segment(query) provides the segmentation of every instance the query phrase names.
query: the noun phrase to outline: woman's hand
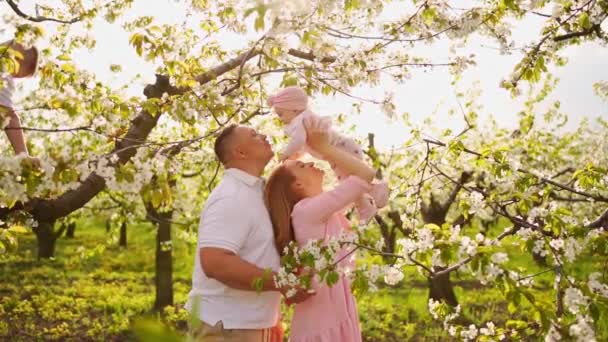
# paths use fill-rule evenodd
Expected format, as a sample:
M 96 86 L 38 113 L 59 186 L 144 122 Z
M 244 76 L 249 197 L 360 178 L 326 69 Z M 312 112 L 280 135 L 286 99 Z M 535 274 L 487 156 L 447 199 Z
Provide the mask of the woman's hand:
M 327 150 L 331 148 L 328 125 L 326 121 L 321 119 L 316 118 L 306 117 L 304 120 L 304 126 L 306 130 L 307 140 L 307 145 L 314 150 L 319 153 L 324 154 Z

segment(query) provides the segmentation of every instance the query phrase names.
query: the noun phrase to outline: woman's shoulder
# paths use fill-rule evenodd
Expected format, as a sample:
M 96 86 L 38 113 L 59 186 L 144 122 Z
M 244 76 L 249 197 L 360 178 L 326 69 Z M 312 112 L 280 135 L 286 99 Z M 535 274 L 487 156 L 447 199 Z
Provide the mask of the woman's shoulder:
M 311 198 L 304 198 L 296 203 L 294 206 L 291 214 L 292 218 L 296 217 L 305 210 L 306 207 Z

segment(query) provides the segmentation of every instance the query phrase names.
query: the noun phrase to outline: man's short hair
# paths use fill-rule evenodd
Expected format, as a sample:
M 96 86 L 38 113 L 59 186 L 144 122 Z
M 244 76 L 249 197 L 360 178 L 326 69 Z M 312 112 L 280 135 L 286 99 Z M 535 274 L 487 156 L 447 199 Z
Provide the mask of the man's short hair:
M 226 157 L 227 151 L 226 149 L 229 138 L 237 126 L 236 124 L 231 124 L 223 129 L 219 134 L 216 139 L 214 145 L 214 150 L 217 158 L 224 166 L 226 163 Z

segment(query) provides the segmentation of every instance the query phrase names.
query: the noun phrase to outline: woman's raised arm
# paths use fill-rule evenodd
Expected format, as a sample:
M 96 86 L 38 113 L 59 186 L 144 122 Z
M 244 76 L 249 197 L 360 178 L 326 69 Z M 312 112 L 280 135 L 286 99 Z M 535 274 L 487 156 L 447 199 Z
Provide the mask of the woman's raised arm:
M 328 130 L 321 120 L 315 120 L 312 118 L 304 118 L 304 124 L 307 134 L 307 145 L 323 156 L 323 158 L 338 168 L 342 169 L 346 174 L 356 176 L 369 183 L 374 179 L 376 172 L 368 164 L 349 153 L 330 144 Z

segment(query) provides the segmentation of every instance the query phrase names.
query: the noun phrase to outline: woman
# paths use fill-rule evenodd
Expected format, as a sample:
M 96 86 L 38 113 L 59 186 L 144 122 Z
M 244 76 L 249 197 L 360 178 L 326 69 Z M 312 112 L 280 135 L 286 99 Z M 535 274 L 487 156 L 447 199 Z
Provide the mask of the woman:
M 324 173 L 312 163 L 289 160 L 276 169 L 268 180 L 265 191 L 265 199 L 269 209 L 274 230 L 276 245 L 280 253 L 292 241 L 296 241 L 299 246 L 305 245 L 309 240 L 328 239 L 339 235 L 345 229 L 349 229 L 350 225 L 343 212 L 345 208 L 355 201 L 364 193 L 370 190 L 375 171 L 359 159 L 331 145 L 327 133 L 313 123 L 307 122 L 308 145 L 322 155 L 325 160 L 343 169 L 350 176 L 331 191 L 324 192 L 322 188 Z M 292 320 L 290 342 L 351 342 L 362 341 L 355 300 L 350 290 L 349 280 L 341 276 L 337 283 L 330 287 L 313 282 L 316 295 L 306 301 L 295 306 Z M 337 255 L 338 261 L 349 252 L 347 248 Z M 347 266 L 353 262 L 343 259 L 340 266 Z

